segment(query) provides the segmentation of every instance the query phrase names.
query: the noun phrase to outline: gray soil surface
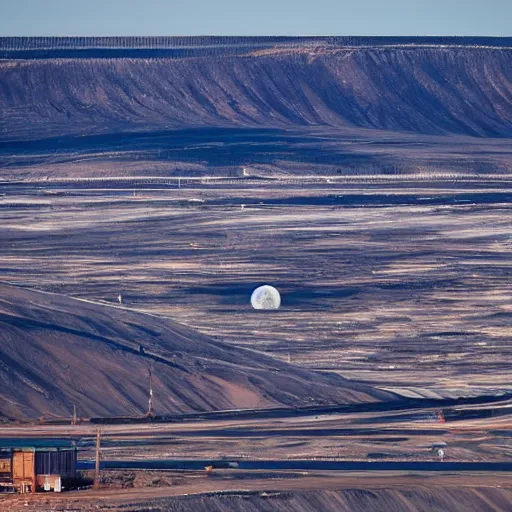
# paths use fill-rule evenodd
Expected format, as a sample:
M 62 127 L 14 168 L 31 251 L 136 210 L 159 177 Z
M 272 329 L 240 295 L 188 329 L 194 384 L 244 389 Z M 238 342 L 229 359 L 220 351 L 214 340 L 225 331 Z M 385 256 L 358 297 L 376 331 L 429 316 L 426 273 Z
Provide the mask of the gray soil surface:
M 27 182 L 22 185 L 3 185 L 0 278 L 18 285 L 113 305 L 121 292 L 125 308 L 164 316 L 231 345 L 264 351 L 300 367 L 330 371 L 377 386 L 421 396 L 458 396 L 495 393 L 509 389 L 512 364 L 510 321 L 512 310 L 510 264 L 512 230 L 509 178 L 456 181 L 395 178 L 391 179 L 290 183 L 283 179 L 270 182 L 234 182 L 222 185 L 208 180 L 155 187 L 150 183 L 128 184 L 118 191 L 108 182 L 85 186 L 75 182 Z M 279 288 L 283 301 L 279 311 L 255 311 L 250 304 L 250 295 L 256 286 L 269 283 Z M 136 337 L 142 344 L 153 335 L 140 331 Z M 385 204 L 371 204 L 376 193 L 385 198 Z M 404 198 L 404 194 L 414 194 L 414 201 Z
M 1 284 L 0 337 L 3 362 L 0 372 L 3 381 L 1 414 L 9 418 L 36 418 L 40 416 L 67 416 L 77 402 L 82 416 L 143 415 L 147 402 L 148 384 L 147 375 L 150 365 L 155 375 L 154 388 L 160 413 L 173 413 L 186 411 L 304 405 L 315 403 L 372 401 L 396 399 L 393 395 L 347 380 L 336 374 L 318 374 L 253 351 L 224 344 L 169 320 L 130 311 L 126 308 L 97 304 L 52 294 L 31 291 Z

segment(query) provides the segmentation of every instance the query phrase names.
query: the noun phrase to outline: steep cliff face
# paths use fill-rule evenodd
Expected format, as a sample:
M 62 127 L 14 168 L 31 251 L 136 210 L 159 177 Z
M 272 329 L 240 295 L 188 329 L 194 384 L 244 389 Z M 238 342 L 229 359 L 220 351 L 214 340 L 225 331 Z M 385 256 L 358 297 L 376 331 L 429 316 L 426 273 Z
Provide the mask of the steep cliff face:
M 117 50 L 116 57 L 98 58 L 98 50 L 64 56 L 56 50 L 47 50 L 45 58 L 19 58 L 23 53 L 12 53 L 18 57 L 0 61 L 0 103 L 2 110 L 0 137 L 5 140 L 36 138 L 74 134 L 106 133 L 199 127 L 235 127 L 298 128 L 308 126 L 322 126 L 377 129 L 427 134 L 457 134 L 492 137 L 512 137 L 512 50 L 508 47 L 487 47 L 475 45 L 381 45 L 357 46 L 298 42 L 294 45 L 277 43 L 262 47 L 230 46 L 236 52 L 200 52 L 195 57 L 183 52 L 172 57 L 155 50 L 147 50 L 143 58 L 129 50 Z

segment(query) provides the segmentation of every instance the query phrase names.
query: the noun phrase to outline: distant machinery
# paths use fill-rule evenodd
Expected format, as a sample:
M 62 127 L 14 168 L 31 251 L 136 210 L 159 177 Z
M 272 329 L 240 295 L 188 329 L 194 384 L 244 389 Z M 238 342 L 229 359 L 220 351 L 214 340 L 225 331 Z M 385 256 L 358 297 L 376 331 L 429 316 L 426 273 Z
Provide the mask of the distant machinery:
M 447 443 L 443 442 L 437 442 L 432 444 L 430 448 L 432 452 L 436 453 L 441 462 L 442 461 L 443 461 L 445 457 L 445 453 L 448 446 Z

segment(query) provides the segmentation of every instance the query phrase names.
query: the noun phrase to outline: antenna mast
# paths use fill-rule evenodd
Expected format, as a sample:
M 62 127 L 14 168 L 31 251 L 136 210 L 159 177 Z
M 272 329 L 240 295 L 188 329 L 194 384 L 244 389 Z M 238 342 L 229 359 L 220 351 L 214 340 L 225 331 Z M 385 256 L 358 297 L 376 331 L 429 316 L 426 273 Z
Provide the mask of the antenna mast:
M 100 450 L 101 436 L 101 432 L 99 428 L 97 429 L 96 438 L 96 442 L 95 465 L 94 488 L 97 489 L 99 488 L 100 480 Z
M 148 407 L 147 417 L 152 417 L 154 416 L 153 407 L 153 396 L 152 375 L 152 371 L 150 366 L 148 370 L 149 372 L 149 388 Z

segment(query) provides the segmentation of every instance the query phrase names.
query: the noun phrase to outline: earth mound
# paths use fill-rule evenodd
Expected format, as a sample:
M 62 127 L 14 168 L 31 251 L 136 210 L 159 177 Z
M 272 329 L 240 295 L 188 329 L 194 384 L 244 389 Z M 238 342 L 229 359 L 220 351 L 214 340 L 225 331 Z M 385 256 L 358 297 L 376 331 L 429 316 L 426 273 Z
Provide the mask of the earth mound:
M 170 320 L 127 310 L 119 306 L 98 304 L 59 295 L 44 293 L 2 284 L 0 288 L 0 345 L 2 354 L 0 368 L 1 391 L 0 414 L 13 419 L 36 418 L 42 416 L 70 416 L 75 403 L 81 416 L 142 415 L 147 410 L 148 368 L 153 368 L 156 413 L 165 413 L 227 409 L 310 405 L 326 403 L 347 403 L 393 399 L 393 395 L 331 374 L 317 373 L 292 366 L 251 350 L 228 346 Z

